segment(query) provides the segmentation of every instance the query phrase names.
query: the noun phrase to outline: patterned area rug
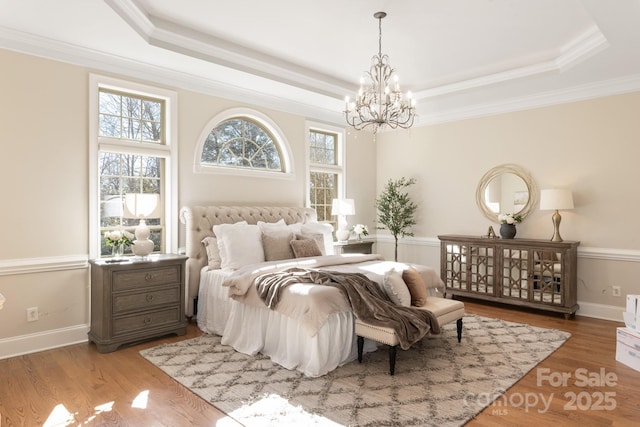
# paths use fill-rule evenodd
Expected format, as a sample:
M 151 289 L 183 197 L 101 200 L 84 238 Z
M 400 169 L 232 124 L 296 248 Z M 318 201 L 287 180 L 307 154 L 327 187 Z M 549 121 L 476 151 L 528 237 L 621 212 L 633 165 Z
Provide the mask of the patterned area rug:
M 455 324 L 446 325 L 442 334 L 424 339 L 407 351 L 398 350 L 396 372 L 393 377 L 388 374 L 388 350 L 383 345 L 376 352 L 365 354 L 362 364 L 351 362 L 320 378 L 309 378 L 298 372 L 285 369 L 261 355 L 247 356 L 219 343 L 220 337 L 208 335 L 141 351 L 142 356 L 211 404 L 246 426 L 290 425 L 363 426 L 395 425 L 402 426 L 460 426 L 468 421 L 558 348 L 570 337 L 570 333 L 477 316 L 465 316 L 461 343 L 457 344 Z

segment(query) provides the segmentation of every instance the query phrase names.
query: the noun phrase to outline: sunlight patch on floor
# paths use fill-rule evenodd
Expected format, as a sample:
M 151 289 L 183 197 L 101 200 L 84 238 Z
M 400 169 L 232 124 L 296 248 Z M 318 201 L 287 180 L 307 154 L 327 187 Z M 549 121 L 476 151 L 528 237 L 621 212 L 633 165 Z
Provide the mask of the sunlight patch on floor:
M 63 404 L 58 404 L 52 411 L 42 427 L 59 427 L 73 425 L 79 425 L 75 415 L 78 415 L 70 412 L 67 409 Z M 84 423 L 85 424 L 95 419 L 98 414 L 111 411 L 115 402 L 112 401 L 95 407 L 95 414 L 89 417 Z
M 50 427 L 67 426 L 75 421 L 74 415 L 69 412 L 63 404 L 58 404 L 52 411 L 47 419 L 43 425 L 43 427 Z
M 249 405 L 244 405 L 236 410 L 229 413 L 230 416 L 246 420 L 250 420 L 249 424 L 256 425 L 301 426 L 327 426 L 336 427 L 341 425 L 319 415 L 313 414 L 306 411 L 300 406 L 295 406 L 291 404 L 284 398 L 275 394 L 269 394 Z M 285 425 L 281 417 L 282 417 L 286 417 L 287 421 Z
M 134 399 L 132 403 L 132 408 L 146 409 L 147 407 L 148 400 L 149 390 L 145 390 L 145 391 L 140 392 Z

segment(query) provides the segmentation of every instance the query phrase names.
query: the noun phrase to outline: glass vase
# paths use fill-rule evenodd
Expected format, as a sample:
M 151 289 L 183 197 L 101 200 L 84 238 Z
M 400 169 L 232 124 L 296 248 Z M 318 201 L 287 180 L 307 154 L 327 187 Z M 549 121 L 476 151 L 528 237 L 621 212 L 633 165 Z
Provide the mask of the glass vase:
M 123 257 L 124 253 L 124 245 L 114 245 L 112 248 L 112 255 L 114 259 L 119 259 Z

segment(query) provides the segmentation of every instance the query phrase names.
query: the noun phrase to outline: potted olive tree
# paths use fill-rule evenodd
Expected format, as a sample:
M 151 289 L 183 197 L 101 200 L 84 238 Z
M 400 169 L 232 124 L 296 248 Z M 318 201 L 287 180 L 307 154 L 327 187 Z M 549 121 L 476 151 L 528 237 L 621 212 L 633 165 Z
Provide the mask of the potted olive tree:
M 395 239 L 395 245 L 394 258 L 397 263 L 398 257 L 398 240 L 400 237 L 413 236 L 413 233 L 409 231 L 410 227 L 416 224 L 414 217 L 418 206 L 411 200 L 405 189 L 415 183 L 415 179 L 406 179 L 403 177 L 398 180 L 389 180 L 386 185 L 384 190 L 376 200 L 376 206 L 378 213 L 378 223 L 383 225 L 376 228 L 379 229 L 388 229 Z

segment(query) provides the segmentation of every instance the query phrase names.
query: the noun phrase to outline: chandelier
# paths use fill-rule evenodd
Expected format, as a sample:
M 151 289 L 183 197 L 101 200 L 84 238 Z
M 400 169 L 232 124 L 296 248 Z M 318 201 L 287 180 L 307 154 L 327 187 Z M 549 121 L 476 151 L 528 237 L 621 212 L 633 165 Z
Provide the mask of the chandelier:
M 379 50 L 377 55 L 373 56 L 371 69 L 364 74 L 369 78 L 370 82 L 365 86 L 364 76 L 360 80 L 360 88 L 356 97 L 355 102 L 351 102 L 349 96 L 345 97 L 345 116 L 347 124 L 359 131 L 372 125 L 373 134 L 377 132 L 380 128 L 386 126 L 392 129 L 403 128 L 410 128 L 413 124 L 415 116 L 415 101 L 411 96 L 411 92 L 408 92 L 405 100 L 400 90 L 397 76 L 389 64 L 388 56 L 382 54 L 382 41 L 381 20 L 388 15 L 384 12 L 378 12 L 373 15 L 379 22 Z M 393 75 L 393 82 L 390 81 Z

